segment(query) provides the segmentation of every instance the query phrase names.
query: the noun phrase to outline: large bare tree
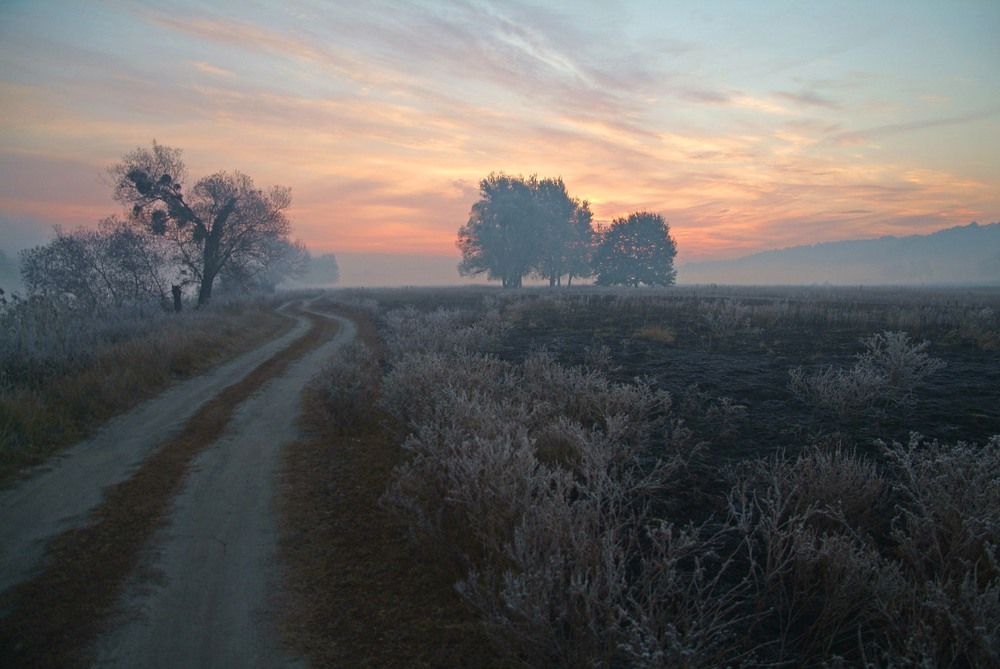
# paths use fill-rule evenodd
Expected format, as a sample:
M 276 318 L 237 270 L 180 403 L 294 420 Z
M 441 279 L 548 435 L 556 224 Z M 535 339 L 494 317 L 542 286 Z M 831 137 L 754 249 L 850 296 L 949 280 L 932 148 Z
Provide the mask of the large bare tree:
M 175 242 L 183 263 L 198 286 L 198 303 L 203 306 L 210 301 L 215 280 L 228 268 L 239 269 L 269 264 L 261 260 L 277 250 L 288 249 L 290 226 L 285 212 L 291 204 L 290 188 L 274 187 L 266 191 L 256 188 L 251 178 L 241 172 L 218 172 L 200 179 L 185 194 L 187 171 L 179 150 L 153 142 L 150 148 L 142 147 L 130 152 L 118 163 L 109 168 L 115 199 L 129 208 L 132 216 L 143 221 L 154 232 L 167 236 Z

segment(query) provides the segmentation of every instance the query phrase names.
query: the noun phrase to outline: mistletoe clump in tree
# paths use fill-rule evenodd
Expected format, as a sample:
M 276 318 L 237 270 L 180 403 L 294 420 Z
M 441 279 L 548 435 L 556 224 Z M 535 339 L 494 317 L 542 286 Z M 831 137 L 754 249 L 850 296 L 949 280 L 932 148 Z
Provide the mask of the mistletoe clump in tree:
M 598 241 L 593 254 L 593 263 L 596 285 L 603 286 L 623 285 L 636 287 L 641 284 L 659 286 L 674 285 L 676 278 L 674 263 L 676 244 L 670 235 L 668 223 L 658 214 L 647 212 L 635 212 L 626 218 L 618 217 L 608 227 L 598 231 Z
M 278 186 L 265 191 L 255 187 L 251 177 L 239 172 L 218 172 L 198 180 L 185 194 L 184 183 L 188 175 L 179 150 L 159 145 L 154 141 L 151 148 L 138 148 L 109 169 L 116 200 L 130 208 L 130 215 L 157 234 L 166 236 L 174 242 L 181 263 L 198 286 L 198 303 L 203 306 L 210 301 L 215 280 L 221 276 L 237 277 L 244 283 L 257 274 L 272 282 L 275 267 L 287 268 L 288 275 L 301 272 L 308 257 L 300 243 L 289 241 L 290 223 L 285 213 L 291 203 L 290 189 Z

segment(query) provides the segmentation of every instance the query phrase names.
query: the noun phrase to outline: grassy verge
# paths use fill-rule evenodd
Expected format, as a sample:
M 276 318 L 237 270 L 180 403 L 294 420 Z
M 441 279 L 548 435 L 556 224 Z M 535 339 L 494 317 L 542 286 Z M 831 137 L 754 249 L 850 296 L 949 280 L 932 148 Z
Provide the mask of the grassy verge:
M 125 581 L 138 564 L 141 551 L 160 524 L 174 496 L 183 484 L 192 458 L 221 436 L 236 406 L 301 356 L 331 338 L 337 325 L 320 316 L 308 315 L 313 322 L 310 331 L 260 365 L 243 380 L 228 387 L 201 408 L 176 438 L 165 441 L 130 479 L 107 490 L 103 503 L 92 513 L 89 525 L 63 534 L 50 544 L 44 572 L 7 592 L 0 601 L 0 610 L 6 614 L 0 621 L 0 666 L 21 667 L 71 667 L 87 665 L 86 649 L 103 630 Z
M 303 419 L 312 437 L 286 449 L 279 497 L 282 537 L 280 550 L 288 592 L 282 628 L 286 642 L 313 666 L 481 668 L 502 667 L 477 620 L 453 591 L 453 575 L 440 568 L 432 559 L 415 551 L 400 520 L 378 504 L 402 452 L 381 423 L 386 417 L 369 404 L 364 417 L 352 416 L 349 430 L 338 430 L 326 417 L 306 414 Z M 377 354 L 380 345 L 373 323 L 355 314 L 360 339 Z
M 0 392 L 0 483 L 13 477 L 18 471 L 41 462 L 57 451 L 80 440 L 109 418 L 133 407 L 175 381 L 189 378 L 277 336 L 291 326 L 291 320 L 278 314 L 271 306 L 256 301 L 241 305 L 150 320 L 145 328 L 129 336 L 101 342 L 91 351 L 87 361 L 71 371 L 26 383 L 12 383 Z

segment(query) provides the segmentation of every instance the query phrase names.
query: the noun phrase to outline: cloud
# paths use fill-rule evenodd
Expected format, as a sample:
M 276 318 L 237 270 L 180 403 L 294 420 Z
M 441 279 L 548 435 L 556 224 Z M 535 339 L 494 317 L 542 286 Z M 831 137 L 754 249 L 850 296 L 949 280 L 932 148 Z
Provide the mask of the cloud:
M 726 91 L 701 88 L 682 87 L 675 90 L 675 96 L 683 100 L 697 104 L 711 105 L 715 106 L 748 109 L 774 115 L 786 116 L 792 113 L 788 108 L 768 98 L 753 95 L 738 91 Z
M 823 96 L 816 92 L 807 90 L 795 93 L 784 91 L 779 91 L 774 93 L 775 96 L 802 106 L 813 107 L 821 107 L 831 109 L 840 109 L 841 105 L 833 100 Z
M 367 250 L 454 254 L 454 234 L 478 196 L 477 181 L 493 170 L 564 177 L 571 195 L 590 200 L 599 220 L 647 208 L 666 215 L 686 254 L 731 253 L 884 229 L 886 220 L 919 226 L 967 215 L 984 220 L 998 219 L 997 168 L 990 152 L 992 121 L 1000 109 L 981 85 L 970 95 L 974 74 L 967 67 L 946 81 L 924 68 L 899 77 L 881 58 L 859 72 L 851 39 L 804 43 L 799 35 L 785 35 L 761 49 L 758 30 L 729 25 L 736 20 L 720 12 L 711 27 L 674 8 L 577 3 L 373 0 L 365 3 L 257 3 L 244 6 L 192 3 L 172 12 L 146 5 L 99 7 L 94 24 L 115 30 L 75 30 L 79 14 L 60 25 L 38 19 L 32 30 L 7 29 L 0 59 L 0 148 L 6 184 L 0 183 L 0 210 L 52 222 L 92 222 L 116 210 L 105 185 L 87 181 L 130 148 L 156 140 L 183 149 L 193 179 L 220 169 L 240 169 L 263 186 L 276 183 L 293 187 L 295 233 L 328 251 Z M 941 151 L 943 130 L 971 123 L 986 139 Z M 919 131 L 930 141 L 872 147 L 880 138 Z M 913 119 L 913 106 L 935 117 Z
M 835 144 L 848 146 L 867 143 L 883 137 L 943 127 L 965 124 L 988 119 L 1000 115 L 1000 106 L 994 106 L 965 114 L 899 123 L 886 124 L 858 131 L 849 131 L 840 133 L 834 136 L 831 141 Z
M 188 61 L 188 65 L 200 72 L 218 77 L 226 77 L 228 78 L 236 76 L 235 72 L 211 64 L 203 61 Z
M 729 105 L 732 101 L 733 97 L 732 93 L 707 89 L 687 88 L 681 88 L 676 91 L 676 96 L 681 99 L 699 104 L 722 105 Z

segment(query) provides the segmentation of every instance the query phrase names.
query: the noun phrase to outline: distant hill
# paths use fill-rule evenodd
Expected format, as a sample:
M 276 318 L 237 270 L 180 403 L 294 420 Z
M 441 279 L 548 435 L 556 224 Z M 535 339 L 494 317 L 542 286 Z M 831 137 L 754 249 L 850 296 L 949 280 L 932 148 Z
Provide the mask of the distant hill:
M 943 230 L 932 234 L 824 243 L 762 252 L 729 261 L 701 262 L 678 265 L 678 283 L 761 284 L 880 284 L 903 285 L 936 284 L 981 284 L 1000 285 L 1000 222 L 982 226 L 975 223 Z

